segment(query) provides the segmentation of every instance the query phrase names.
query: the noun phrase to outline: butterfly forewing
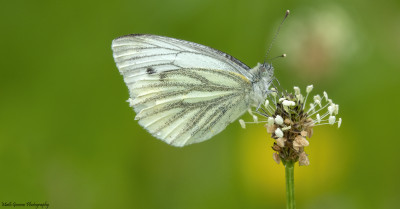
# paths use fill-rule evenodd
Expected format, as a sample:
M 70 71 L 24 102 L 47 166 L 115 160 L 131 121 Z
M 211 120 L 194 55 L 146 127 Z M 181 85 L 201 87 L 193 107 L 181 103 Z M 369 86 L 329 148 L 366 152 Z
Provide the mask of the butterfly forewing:
M 114 40 L 112 46 L 116 63 L 130 91 L 130 103 L 137 113 L 136 118 L 142 126 L 154 136 L 174 146 L 182 146 L 207 140 L 224 129 L 227 125 L 235 120 L 247 110 L 250 102 L 249 95 L 252 89 L 251 76 L 248 72 L 248 67 L 234 58 L 222 52 L 197 44 L 189 42 L 165 37 L 149 35 L 129 35 Z
M 140 34 L 134 34 L 121 37 L 114 40 L 112 44 L 112 48 L 114 53 L 114 58 L 121 73 L 129 77 L 131 81 L 139 80 L 142 76 L 146 74 L 146 71 L 155 73 L 156 72 L 185 68 L 204 68 L 225 70 L 238 73 L 250 79 L 252 75 L 248 72 L 249 67 L 233 57 L 227 54 L 212 48 L 191 42 L 161 36 Z

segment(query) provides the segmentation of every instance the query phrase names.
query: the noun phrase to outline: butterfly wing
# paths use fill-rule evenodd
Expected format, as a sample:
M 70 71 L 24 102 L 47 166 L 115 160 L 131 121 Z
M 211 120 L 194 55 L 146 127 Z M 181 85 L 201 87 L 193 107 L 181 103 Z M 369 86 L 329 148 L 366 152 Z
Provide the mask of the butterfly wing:
M 235 120 L 249 108 L 250 100 L 249 96 L 252 89 L 251 76 L 248 71 L 248 67 L 233 57 L 217 50 L 198 44 L 181 40 L 159 36 L 149 35 L 128 35 L 114 40 L 112 46 L 116 63 L 130 91 L 130 103 L 137 113 L 136 118 L 142 126 L 154 136 L 174 146 L 182 146 L 207 140 L 224 129 L 227 125 Z
M 248 71 L 250 68 L 235 58 L 227 54 L 212 48 L 195 43 L 167 37 L 144 34 L 134 34 L 121 37 L 113 40 L 112 47 L 114 54 L 114 58 L 120 73 L 124 75 L 124 79 L 127 84 L 139 80 L 149 74 L 165 71 L 182 69 L 183 68 L 196 68 L 219 69 L 238 73 L 250 79 L 252 75 Z

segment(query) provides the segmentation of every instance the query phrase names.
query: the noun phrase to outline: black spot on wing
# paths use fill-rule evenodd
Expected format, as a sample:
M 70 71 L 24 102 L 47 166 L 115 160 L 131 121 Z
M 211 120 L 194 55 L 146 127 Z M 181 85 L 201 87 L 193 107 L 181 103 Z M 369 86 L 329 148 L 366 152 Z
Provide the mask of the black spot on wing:
M 155 69 L 150 67 L 149 66 L 146 70 L 147 75 L 148 74 L 152 74 L 156 73 Z

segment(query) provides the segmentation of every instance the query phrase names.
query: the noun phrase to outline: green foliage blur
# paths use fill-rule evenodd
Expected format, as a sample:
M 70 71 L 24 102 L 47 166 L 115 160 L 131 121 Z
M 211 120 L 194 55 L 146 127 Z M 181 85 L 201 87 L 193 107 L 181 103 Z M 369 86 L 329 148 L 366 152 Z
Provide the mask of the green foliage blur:
M 227 208 L 232 209 L 285 208 L 284 167 L 273 162 L 271 146 L 273 142 L 262 125 L 250 125 L 243 131 L 237 121 L 211 140 L 183 148 L 172 147 L 152 137 L 134 119 L 135 112 L 127 105 L 128 91 L 113 61 L 110 41 L 120 36 L 133 33 L 157 34 L 196 42 L 227 52 L 252 67 L 261 62 L 287 8 L 291 13 L 274 44 L 269 57 L 274 57 L 286 53 L 286 59 L 272 59 L 276 75 L 283 88 L 291 90 L 295 86 L 301 87 L 304 93 L 307 84 L 314 84 L 314 93 L 321 93 L 326 90 L 335 103 L 341 105 L 339 114 L 343 119 L 342 127 L 317 126 L 307 148 L 311 164 L 307 167 L 295 167 L 296 199 L 298 208 L 318 209 L 397 208 L 400 195 L 399 139 L 396 133 L 397 126 L 400 82 L 400 2 L 395 0 L 379 1 L 349 0 L 323 1 L 203 0 L 183 1 L 179 0 L 49 1 L 14 0 L 2 2 L 0 9 L 0 54 L 0 202 L 48 202 L 51 208 L 100 209 L 104 208 L 183 209 Z

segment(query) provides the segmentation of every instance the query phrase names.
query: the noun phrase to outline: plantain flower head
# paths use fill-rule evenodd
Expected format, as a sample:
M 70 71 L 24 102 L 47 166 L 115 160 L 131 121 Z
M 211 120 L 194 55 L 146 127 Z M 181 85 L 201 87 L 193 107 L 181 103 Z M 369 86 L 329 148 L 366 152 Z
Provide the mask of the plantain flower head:
M 280 92 L 273 88 L 271 90 L 271 96 L 265 103 L 264 107 L 259 107 L 256 112 L 266 119 L 259 121 L 254 118 L 254 122 L 266 122 L 265 126 L 268 132 L 274 140 L 272 148 L 275 152 L 273 158 L 278 164 L 281 160 L 284 163 L 288 161 L 297 162 L 298 160 L 300 166 L 306 165 L 310 164 L 308 156 L 305 152 L 305 147 L 310 145 L 309 139 L 313 136 L 313 128 L 320 125 L 332 125 L 336 124 L 339 128 L 342 122 L 342 118 L 336 119 L 339 112 L 339 105 L 334 103 L 328 96 L 327 92 L 323 92 L 322 96 L 318 95 L 310 96 L 310 94 L 313 89 L 313 85 L 306 86 L 306 93 L 304 97 L 299 87 L 294 87 L 294 93 Z M 244 121 L 240 120 L 243 128 Z

